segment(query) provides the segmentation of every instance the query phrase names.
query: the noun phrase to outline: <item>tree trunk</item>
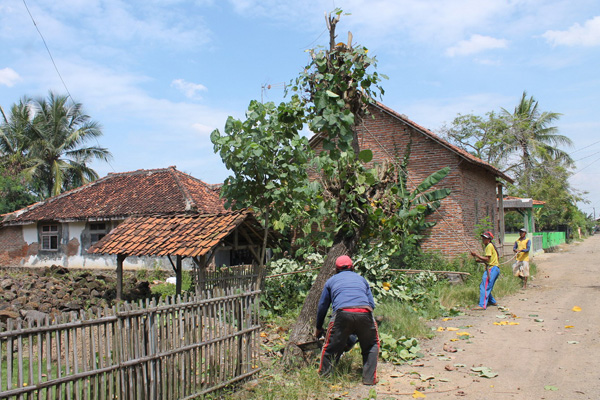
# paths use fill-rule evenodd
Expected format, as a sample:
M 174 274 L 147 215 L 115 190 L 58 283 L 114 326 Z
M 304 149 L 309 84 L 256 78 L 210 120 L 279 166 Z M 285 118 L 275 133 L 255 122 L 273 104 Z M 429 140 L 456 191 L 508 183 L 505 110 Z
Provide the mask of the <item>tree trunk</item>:
M 352 255 L 357 245 L 360 235 L 356 233 L 351 237 L 345 237 L 341 233 L 335 237 L 333 246 L 329 250 L 325 259 L 324 264 L 319 273 L 304 302 L 303 306 L 297 321 L 291 331 L 289 340 L 284 352 L 283 360 L 286 366 L 291 367 L 299 364 L 305 361 L 304 354 L 297 344 L 315 340 L 314 334 L 316 326 L 316 316 L 318 304 L 323 288 L 327 280 L 335 274 L 335 262 L 338 257 L 342 255 Z

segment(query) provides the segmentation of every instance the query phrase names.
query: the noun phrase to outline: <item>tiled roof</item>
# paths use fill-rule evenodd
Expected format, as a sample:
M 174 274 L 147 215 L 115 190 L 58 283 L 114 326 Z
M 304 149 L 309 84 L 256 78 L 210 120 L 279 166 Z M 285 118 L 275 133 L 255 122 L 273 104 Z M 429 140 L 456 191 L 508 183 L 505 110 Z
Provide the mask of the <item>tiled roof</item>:
M 178 171 L 174 166 L 162 169 L 143 170 L 121 173 L 112 173 L 91 183 L 5 215 L 3 219 L 3 225 L 21 224 L 44 220 L 64 221 L 122 219 L 132 215 L 170 214 L 186 212 L 199 213 L 217 213 L 224 212 L 223 203 L 218 194 L 211 186 L 191 176 Z
M 246 234 L 238 236 L 238 245 L 248 244 L 249 239 L 255 244 L 260 244 L 262 240 L 262 228 L 251 212 L 247 210 L 240 210 L 222 214 L 151 216 L 131 217 L 124 221 L 98 242 L 88 249 L 88 253 L 115 254 L 123 254 L 129 256 L 157 256 L 176 255 L 188 257 L 201 256 L 208 253 L 237 228 L 244 224 Z
M 378 108 L 384 112 L 400 120 L 438 143 L 442 146 L 455 153 L 462 158 L 491 172 L 495 175 L 511 183 L 514 180 L 495 167 L 464 150 L 446 141 L 428 129 L 414 122 L 404 115 L 397 112 L 381 103 L 376 102 L 373 106 Z M 322 134 L 318 133 L 309 139 L 312 145 L 320 139 Z

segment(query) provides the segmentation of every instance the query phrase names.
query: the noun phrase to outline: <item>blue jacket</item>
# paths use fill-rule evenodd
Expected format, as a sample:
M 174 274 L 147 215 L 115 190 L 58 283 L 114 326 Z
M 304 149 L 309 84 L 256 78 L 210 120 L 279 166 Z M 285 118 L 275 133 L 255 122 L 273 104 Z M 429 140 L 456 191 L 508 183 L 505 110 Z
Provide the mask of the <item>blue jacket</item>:
M 360 275 L 350 270 L 346 270 L 340 272 L 328 279 L 324 287 L 318 306 L 316 325 L 321 330 L 329 307 L 331 304 L 334 314 L 338 309 L 349 308 L 357 308 L 366 307 L 375 308 L 374 300 L 368 282 Z

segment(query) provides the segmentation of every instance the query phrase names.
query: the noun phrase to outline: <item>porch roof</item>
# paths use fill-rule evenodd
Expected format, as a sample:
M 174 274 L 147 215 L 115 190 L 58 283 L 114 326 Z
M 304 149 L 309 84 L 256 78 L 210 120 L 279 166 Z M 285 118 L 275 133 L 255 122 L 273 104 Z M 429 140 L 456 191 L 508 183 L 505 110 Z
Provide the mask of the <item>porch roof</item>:
M 128 256 L 164 256 L 173 255 L 185 257 L 193 257 L 205 255 L 220 245 L 242 246 L 255 246 L 262 243 L 264 230 L 251 211 L 244 209 L 232 212 L 217 214 L 192 214 L 147 216 L 131 217 L 127 219 L 99 241 L 89 248 L 88 252 L 94 254 L 118 254 Z M 238 235 L 228 238 L 239 227 Z

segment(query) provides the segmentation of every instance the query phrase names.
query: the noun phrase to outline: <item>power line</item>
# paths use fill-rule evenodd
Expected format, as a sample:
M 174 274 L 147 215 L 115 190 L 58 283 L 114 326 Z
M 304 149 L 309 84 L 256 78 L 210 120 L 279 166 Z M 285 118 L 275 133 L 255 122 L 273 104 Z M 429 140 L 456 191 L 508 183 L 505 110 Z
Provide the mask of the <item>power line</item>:
M 51 60 L 54 67 L 66 91 L 68 96 L 74 104 L 76 103 L 67 86 L 58 68 L 45 39 L 38 26 L 34 18 L 27 5 L 26 0 L 23 0 L 23 3 L 32 21 L 42 40 Z M 106 160 L 106 161 L 113 171 L 114 172 L 115 170 L 110 161 Z M 99 140 L 95 138 L 98 147 L 100 147 Z
M 28 13 L 33 23 L 41 38 L 48 53 L 56 71 L 68 95 L 71 99 L 73 102 L 74 100 L 69 91 L 66 84 L 61 75 L 56 64 L 48 46 L 38 26 L 27 5 L 26 0 L 22 0 Z
M 571 177 L 575 176 L 576 175 L 582 171 L 583 170 L 595 163 L 595 162 L 600 161 L 600 158 L 597 158 L 597 159 L 591 162 L 591 163 L 584 167 L 578 170 L 578 171 L 571 175 Z
M 600 151 L 597 152 L 592 154 L 581 158 L 576 160 L 573 161 L 579 161 L 593 156 L 597 154 L 600 154 Z
M 579 149 L 577 149 L 571 152 L 571 154 L 585 149 L 594 145 L 600 143 L 600 141 L 596 141 L 598 142 L 595 142 L 587 146 L 583 147 Z

